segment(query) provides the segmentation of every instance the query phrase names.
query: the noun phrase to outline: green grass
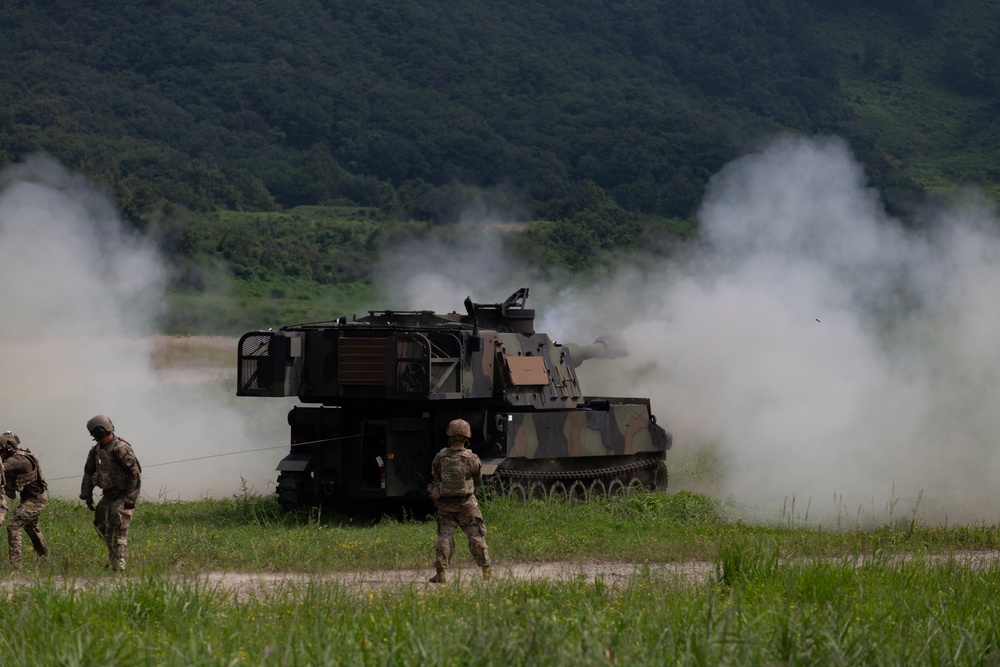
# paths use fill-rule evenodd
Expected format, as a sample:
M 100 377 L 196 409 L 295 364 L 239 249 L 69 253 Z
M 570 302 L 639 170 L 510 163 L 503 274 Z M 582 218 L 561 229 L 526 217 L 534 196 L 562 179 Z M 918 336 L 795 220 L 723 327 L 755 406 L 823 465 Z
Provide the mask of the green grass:
M 837 664 L 842 665 L 996 665 L 998 646 L 1000 569 L 993 563 L 972 568 L 956 560 L 896 562 L 874 559 L 858 567 L 848 560 L 818 560 L 745 573 L 727 583 L 699 582 L 640 573 L 619 587 L 600 581 L 500 581 L 426 589 L 416 584 L 393 590 L 360 590 L 324 581 L 240 593 L 193 582 L 139 577 L 79 588 L 47 581 L 15 589 L 0 610 L 1 649 L 11 665 L 655 665 Z
M 888 524 L 871 529 L 825 530 L 804 526 L 749 523 L 740 517 L 740 509 L 697 493 L 679 492 L 670 494 L 642 493 L 575 505 L 535 501 L 522 505 L 499 497 L 482 502 L 491 553 L 498 564 L 571 560 L 658 563 L 696 560 L 711 561 L 720 557 L 720 544 L 745 550 L 747 544 L 766 544 L 783 558 L 846 556 L 854 558 L 882 554 L 915 553 L 947 553 L 954 550 L 987 550 L 1000 548 L 1000 534 L 996 526 L 923 527 L 916 523 Z M 229 499 L 186 502 L 140 502 L 129 540 L 129 570 L 144 574 L 179 574 L 217 570 L 261 572 L 318 572 L 427 567 L 433 562 L 434 522 L 406 514 L 350 515 L 316 511 L 289 513 L 280 509 L 273 498 L 241 495 Z M 27 556 L 26 573 L 43 577 L 51 575 L 85 576 L 100 572 L 106 555 L 91 525 L 92 515 L 82 504 L 54 499 L 43 514 L 41 527 L 51 545 L 51 558 L 44 565 Z M 456 562 L 473 563 L 461 537 Z M 0 563 L 0 576 L 10 571 L 7 563 Z
M 879 664 L 982 665 L 1000 661 L 1000 569 L 993 558 L 969 559 L 968 552 L 1000 549 L 997 526 L 924 527 L 912 522 L 897 530 L 891 523 L 868 530 L 821 530 L 805 526 L 749 524 L 740 518 L 740 509 L 698 493 L 644 493 L 574 505 L 535 501 L 522 505 L 500 498 L 483 501 L 490 547 L 500 576 L 487 583 L 477 577 L 457 578 L 444 588 L 415 583 L 372 588 L 311 576 L 329 572 L 431 567 L 435 524 L 406 515 L 283 512 L 273 500 L 243 493 L 224 500 L 139 503 L 130 537 L 128 573 L 116 576 L 103 571 L 104 548 L 91 526 L 92 513 L 74 501 L 52 500 L 41 521 L 53 555 L 45 564 L 28 555 L 22 572 L 0 564 L 8 604 L 0 605 L 0 648 L 6 665 L 609 665 Z M 502 574 L 513 565 L 547 561 L 645 563 L 625 582 L 572 574 L 566 581 L 516 579 Z M 210 571 L 300 573 L 307 578 L 238 588 L 206 583 L 195 575 Z M 702 561 L 705 577 L 688 577 L 655 564 Z M 473 567 L 464 539 L 459 536 L 455 564 Z

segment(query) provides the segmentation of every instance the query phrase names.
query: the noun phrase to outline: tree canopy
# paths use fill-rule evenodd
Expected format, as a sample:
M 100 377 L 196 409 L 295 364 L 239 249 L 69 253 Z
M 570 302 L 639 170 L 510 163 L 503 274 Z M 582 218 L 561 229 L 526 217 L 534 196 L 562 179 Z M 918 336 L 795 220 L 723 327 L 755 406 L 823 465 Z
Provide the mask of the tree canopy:
M 987 3 L 970 0 L 835 2 L 828 0 L 648 0 L 555 2 L 551 0 L 469 0 L 460 4 L 429 0 L 270 0 L 219 2 L 204 0 L 74 2 L 13 0 L 1 6 L 0 161 L 9 162 L 36 150 L 50 153 L 111 187 L 127 215 L 136 221 L 166 202 L 204 211 L 220 209 L 263 211 L 327 203 L 361 204 L 404 215 L 454 219 L 466 200 L 489 196 L 522 216 L 573 196 L 582 183 L 594 183 L 624 210 L 680 218 L 693 214 L 709 176 L 765 134 L 781 129 L 840 134 L 850 139 L 878 185 L 918 191 L 934 184 L 916 182 L 907 170 L 908 152 L 956 153 L 977 142 L 996 145 L 999 127 L 933 137 L 933 146 L 895 145 L 862 94 L 889 85 L 932 86 L 940 99 L 965 99 L 959 113 L 973 125 L 1000 101 L 998 15 Z M 966 161 L 945 174 L 956 181 L 990 179 L 980 161 Z

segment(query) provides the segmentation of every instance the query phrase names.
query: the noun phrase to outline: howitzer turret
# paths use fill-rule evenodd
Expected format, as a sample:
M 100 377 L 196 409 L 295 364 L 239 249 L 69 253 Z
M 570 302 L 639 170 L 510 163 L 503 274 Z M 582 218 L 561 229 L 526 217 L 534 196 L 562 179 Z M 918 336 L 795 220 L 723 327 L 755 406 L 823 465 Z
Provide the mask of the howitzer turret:
M 284 506 L 314 505 L 339 499 L 392 497 L 425 498 L 432 458 L 443 445 L 444 428 L 452 419 L 463 418 L 473 426 L 472 448 L 483 461 L 485 474 L 494 488 L 515 495 L 560 494 L 579 497 L 624 491 L 628 486 L 666 487 L 665 452 L 671 447 L 671 437 L 652 417 L 648 398 L 592 398 L 583 395 L 575 370 L 585 359 L 621 357 L 624 351 L 612 336 L 601 337 L 589 345 L 562 345 L 534 330 L 534 311 L 525 307 L 528 289 L 523 287 L 500 304 L 479 304 L 465 299 L 465 313 L 436 314 L 430 311 L 370 311 L 366 317 L 284 327 L 279 330 L 246 333 L 239 341 L 238 395 L 265 397 L 297 396 L 303 405 L 290 410 L 291 451 L 278 465 L 277 497 Z

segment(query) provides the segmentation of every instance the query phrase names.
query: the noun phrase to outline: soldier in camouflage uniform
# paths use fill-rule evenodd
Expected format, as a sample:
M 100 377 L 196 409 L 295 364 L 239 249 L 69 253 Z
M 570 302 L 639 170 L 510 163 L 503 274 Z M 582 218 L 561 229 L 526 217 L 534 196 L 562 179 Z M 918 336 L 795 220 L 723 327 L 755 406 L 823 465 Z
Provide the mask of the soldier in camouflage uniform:
M 47 487 L 37 457 L 28 450 L 20 448 L 20 438 L 16 435 L 8 431 L 0 436 L 0 470 L 5 482 L 3 507 L 0 511 L 0 522 L 5 517 L 7 508 L 6 498 L 14 499 L 20 493 L 20 502 L 10 515 L 10 520 L 7 526 L 10 562 L 14 568 L 20 568 L 22 559 L 22 531 L 27 533 L 34 549 L 39 558 L 47 558 L 48 549 L 43 535 L 38 527 L 39 518 L 47 503 Z
M 487 530 L 474 493 L 474 484 L 482 482 L 481 462 L 477 455 L 466 447 L 471 437 L 471 428 L 467 421 L 458 419 L 451 422 L 446 430 L 449 444 L 436 455 L 432 463 L 432 482 L 427 489 L 437 505 L 437 537 L 435 566 L 436 574 L 428 580 L 432 583 L 446 583 L 446 572 L 455 548 L 454 535 L 459 526 L 468 538 L 470 551 L 486 578 L 491 577 L 491 562 L 485 538 Z
M 87 428 L 96 443 L 90 450 L 85 466 L 80 497 L 95 514 L 94 526 L 107 545 L 109 557 L 108 566 L 115 571 L 125 570 L 125 549 L 134 509 L 140 493 L 141 468 L 130 444 L 114 434 L 114 427 L 108 416 L 98 415 L 87 422 Z M 93 491 L 95 486 L 102 488 L 102 497 L 95 508 L 93 501 Z
M 3 466 L 0 464 L 0 523 L 2 523 L 6 518 L 8 512 L 8 508 L 5 476 L 3 472 Z

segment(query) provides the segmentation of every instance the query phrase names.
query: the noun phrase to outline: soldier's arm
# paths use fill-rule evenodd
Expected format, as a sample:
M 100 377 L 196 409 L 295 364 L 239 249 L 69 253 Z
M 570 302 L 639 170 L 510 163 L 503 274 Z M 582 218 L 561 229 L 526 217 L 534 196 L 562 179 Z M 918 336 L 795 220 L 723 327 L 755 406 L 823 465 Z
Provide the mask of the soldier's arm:
M 96 470 L 95 457 L 96 453 L 93 447 L 89 452 L 85 467 L 81 487 L 80 498 L 84 500 L 92 500 L 94 487 L 93 482 L 93 476 Z
M 480 459 L 474 454 L 470 459 L 470 466 L 472 478 L 475 484 L 482 484 L 482 468 Z
M 431 473 L 433 482 L 440 482 L 441 477 L 441 473 L 440 456 L 435 456 L 432 462 L 432 468 Z
M 16 455 L 9 458 L 3 465 L 7 486 L 4 491 L 5 495 L 10 498 L 16 497 L 16 481 L 19 475 L 31 472 L 32 466 L 26 457 Z
M 12 475 L 14 476 L 31 472 L 33 467 L 25 456 L 16 455 L 11 457 L 5 462 L 3 464 L 4 472 L 8 475 Z
M 138 499 L 140 493 L 141 481 L 141 469 L 137 460 L 130 446 L 119 448 L 119 459 L 125 470 L 128 476 L 128 483 L 125 496 L 125 500 L 126 508 L 129 509 L 134 506 Z

